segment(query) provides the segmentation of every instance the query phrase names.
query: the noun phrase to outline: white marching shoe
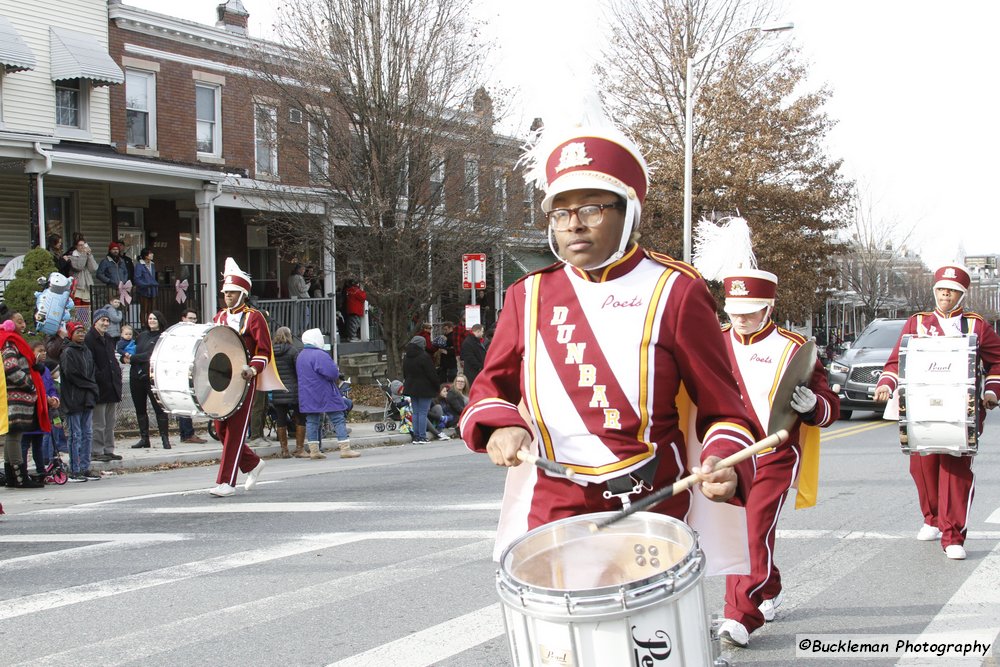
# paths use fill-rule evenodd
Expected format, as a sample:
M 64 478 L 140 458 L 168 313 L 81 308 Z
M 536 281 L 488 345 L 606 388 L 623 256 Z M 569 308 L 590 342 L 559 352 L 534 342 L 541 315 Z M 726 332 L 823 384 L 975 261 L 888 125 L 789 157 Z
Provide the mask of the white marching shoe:
M 247 491 L 251 491 L 255 486 L 265 464 L 265 460 L 261 459 L 255 468 L 248 473 L 244 485 L 244 489 Z
M 744 648 L 748 647 L 749 639 L 749 633 L 743 624 L 731 619 L 725 619 L 719 627 L 718 634 L 720 639 L 732 645 Z
M 963 545 L 953 544 L 955 545 L 950 545 L 945 548 L 945 554 L 949 559 L 960 560 L 964 560 L 967 555 Z
M 217 497 L 225 497 L 232 496 L 235 492 L 235 487 L 225 483 L 223 483 L 209 491 L 210 494 Z
M 942 537 L 942 533 L 936 526 L 932 526 L 924 523 L 923 525 L 917 534 L 917 539 L 921 541 L 933 541 L 938 540 Z
M 781 591 L 772 599 L 764 600 L 759 607 L 759 609 L 763 615 L 765 621 L 768 622 L 774 620 L 776 614 L 776 610 L 781 604 L 783 600 L 783 591 Z

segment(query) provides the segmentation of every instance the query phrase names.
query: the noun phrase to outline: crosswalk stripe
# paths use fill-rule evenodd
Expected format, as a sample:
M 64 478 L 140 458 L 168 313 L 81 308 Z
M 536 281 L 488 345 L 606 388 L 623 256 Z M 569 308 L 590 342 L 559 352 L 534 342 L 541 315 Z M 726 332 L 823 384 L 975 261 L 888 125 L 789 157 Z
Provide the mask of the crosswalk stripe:
M 349 576 L 338 574 L 334 578 L 308 586 L 187 617 L 168 623 L 154 625 L 123 635 L 88 641 L 86 648 L 86 662 L 107 667 L 137 663 L 152 657 L 177 651 L 183 647 L 221 637 L 229 638 L 256 626 L 266 633 L 280 618 L 313 618 L 319 609 L 327 609 L 343 600 L 394 589 L 404 582 L 433 575 L 477 561 L 491 559 L 492 539 L 476 541 L 449 549 L 442 549 L 377 568 L 364 570 Z M 57 653 L 35 658 L 12 667 L 78 667 L 80 659 L 80 646 L 73 646 Z M 364 537 L 376 539 L 381 537 L 381 533 L 367 533 Z M 438 533 L 432 532 L 429 537 L 438 537 Z M 398 664 L 393 660 L 383 664 Z
M 882 421 L 858 425 L 859 426 L 840 429 L 833 431 L 827 431 L 821 432 L 821 442 L 826 442 L 843 438 L 857 435 L 861 433 L 878 429 L 897 424 L 897 422 L 891 421 Z
M 327 667 L 369 667 L 373 665 L 392 665 L 396 667 L 428 667 L 503 634 L 503 621 L 500 605 L 495 604 L 449 620 L 343 660 L 332 663 Z
M 979 642 L 992 645 L 1000 634 L 1000 545 L 997 545 L 980 563 L 973 572 L 934 617 L 915 641 L 935 643 L 948 643 Z M 949 665 L 982 665 L 982 656 L 967 659 L 950 655 L 946 660 Z M 927 654 L 920 656 L 904 656 L 895 664 L 902 665 L 928 664 Z

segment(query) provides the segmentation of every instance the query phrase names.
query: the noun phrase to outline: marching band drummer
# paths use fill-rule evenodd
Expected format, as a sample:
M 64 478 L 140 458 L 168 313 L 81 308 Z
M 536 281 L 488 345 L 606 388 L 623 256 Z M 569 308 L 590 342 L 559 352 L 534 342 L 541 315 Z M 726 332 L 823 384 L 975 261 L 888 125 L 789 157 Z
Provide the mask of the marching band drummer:
M 488 454 L 494 465 L 512 467 L 508 474 L 495 555 L 526 531 L 558 519 L 591 512 L 615 510 L 687 475 L 684 406 L 697 405 L 695 433 L 704 445 L 692 471 L 701 475 L 700 494 L 719 503 L 743 504 L 754 477 L 752 460 L 714 472 L 715 463 L 757 441 L 757 432 L 741 400 L 725 354 L 714 303 L 704 281 L 692 266 L 638 246 L 636 231 L 648 184 L 647 164 L 636 146 L 609 123 L 606 127 L 579 128 L 542 137 L 527 157 L 535 162 L 533 178 L 545 192 L 542 207 L 547 222 L 550 247 L 559 262 L 522 278 L 510 287 L 481 373 L 477 378 L 460 421 L 460 433 L 471 450 Z M 519 464 L 518 451 L 529 449 L 537 437 L 540 456 L 566 466 L 575 472 L 574 481 Z M 654 511 L 686 520 L 694 492 L 688 491 L 658 504 Z
M 973 334 L 978 336 L 978 357 L 985 366 L 986 379 L 980 407 L 992 409 L 997 406 L 1000 393 L 1000 337 L 979 314 L 963 311 L 962 304 L 972 281 L 966 268 L 957 264 L 946 264 L 935 271 L 933 289 L 936 307 L 933 312 L 920 312 L 909 317 L 893 350 L 885 364 L 874 395 L 875 401 L 886 402 L 898 386 L 899 348 L 903 335 L 930 336 L 962 336 Z M 920 541 L 939 540 L 948 558 L 959 560 L 967 558 L 964 546 L 969 512 L 974 491 L 973 457 L 947 454 L 910 455 L 910 472 L 917 488 L 918 500 L 925 522 L 916 535 Z M 981 435 L 985 413 L 981 410 L 978 429 Z
M 804 483 L 810 474 L 814 484 L 819 452 L 813 448 L 809 465 L 802 446 L 818 448 L 818 431 L 811 429 L 812 442 L 806 444 L 800 426 L 827 427 L 839 418 L 839 401 L 828 385 L 824 368 L 817 358 L 809 384 L 795 388 L 790 407 L 799 415 L 786 443 L 756 456 L 756 476 L 746 504 L 750 565 L 750 574 L 727 575 L 724 620 L 719 629 L 720 637 L 730 643 L 746 648 L 751 633 L 773 618 L 782 598 L 780 573 L 773 558 L 777 520 L 789 491 L 801 474 L 796 507 L 808 507 L 815 503 L 814 485 Z M 771 319 L 778 279 L 772 272 L 746 268 L 722 279 L 725 292 L 724 309 L 732 323 L 723 327 L 726 348 L 746 404 L 764 431 L 768 429 L 774 392 L 792 356 L 806 341 L 801 335 L 776 326 Z
M 251 276 L 240 269 L 231 256 L 225 260 L 222 292 L 226 306 L 215 315 L 213 323 L 228 326 L 240 333 L 245 346 L 251 357 L 250 364 L 241 371 L 242 378 L 249 382 L 246 397 L 236 412 L 223 420 L 219 420 L 217 429 L 223 448 L 217 480 L 218 486 L 210 491 L 213 496 L 226 497 L 234 494 L 238 470 L 248 474 L 243 487 L 247 492 L 253 489 L 262 470 L 264 463 L 246 443 L 254 392 L 284 389 L 276 371 L 272 353 L 272 345 L 267 321 L 261 312 L 249 306 L 246 300 L 252 285 Z

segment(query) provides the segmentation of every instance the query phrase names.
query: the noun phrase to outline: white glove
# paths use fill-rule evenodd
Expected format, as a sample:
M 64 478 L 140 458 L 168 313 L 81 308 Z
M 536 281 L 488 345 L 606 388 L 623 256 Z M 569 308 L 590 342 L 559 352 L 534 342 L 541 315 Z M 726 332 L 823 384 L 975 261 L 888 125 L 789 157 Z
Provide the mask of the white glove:
M 794 390 L 791 402 L 791 407 L 797 412 L 801 414 L 807 414 L 815 408 L 817 401 L 815 393 L 806 386 L 799 386 Z

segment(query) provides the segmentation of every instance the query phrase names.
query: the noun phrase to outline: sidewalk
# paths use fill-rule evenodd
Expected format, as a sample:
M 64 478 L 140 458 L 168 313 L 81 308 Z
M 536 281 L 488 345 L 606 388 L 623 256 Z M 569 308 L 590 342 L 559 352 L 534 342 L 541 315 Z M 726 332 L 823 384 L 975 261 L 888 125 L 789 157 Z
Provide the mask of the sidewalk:
M 158 435 L 151 438 L 152 448 L 131 449 L 136 440 L 135 436 L 116 437 L 115 453 L 123 457 L 121 461 L 92 461 L 92 470 L 110 472 L 209 462 L 220 459 L 222 447 L 221 443 L 211 438 L 203 428 L 198 428 L 197 435 L 207 440 L 204 444 L 182 443 L 175 431 L 171 435 L 171 450 L 162 449 Z M 411 436 L 394 431 L 375 432 L 375 422 L 353 422 L 348 424 L 351 430 L 350 439 L 352 448 L 361 451 L 368 448 L 407 444 L 411 442 Z M 274 440 L 260 439 L 252 440 L 248 443 L 258 455 L 267 458 L 280 453 L 280 446 L 275 435 Z M 323 442 L 324 451 L 329 455 L 336 456 L 336 440 L 332 438 Z M 294 435 L 290 434 L 289 450 L 295 448 Z M 69 461 L 64 454 L 64 460 Z

